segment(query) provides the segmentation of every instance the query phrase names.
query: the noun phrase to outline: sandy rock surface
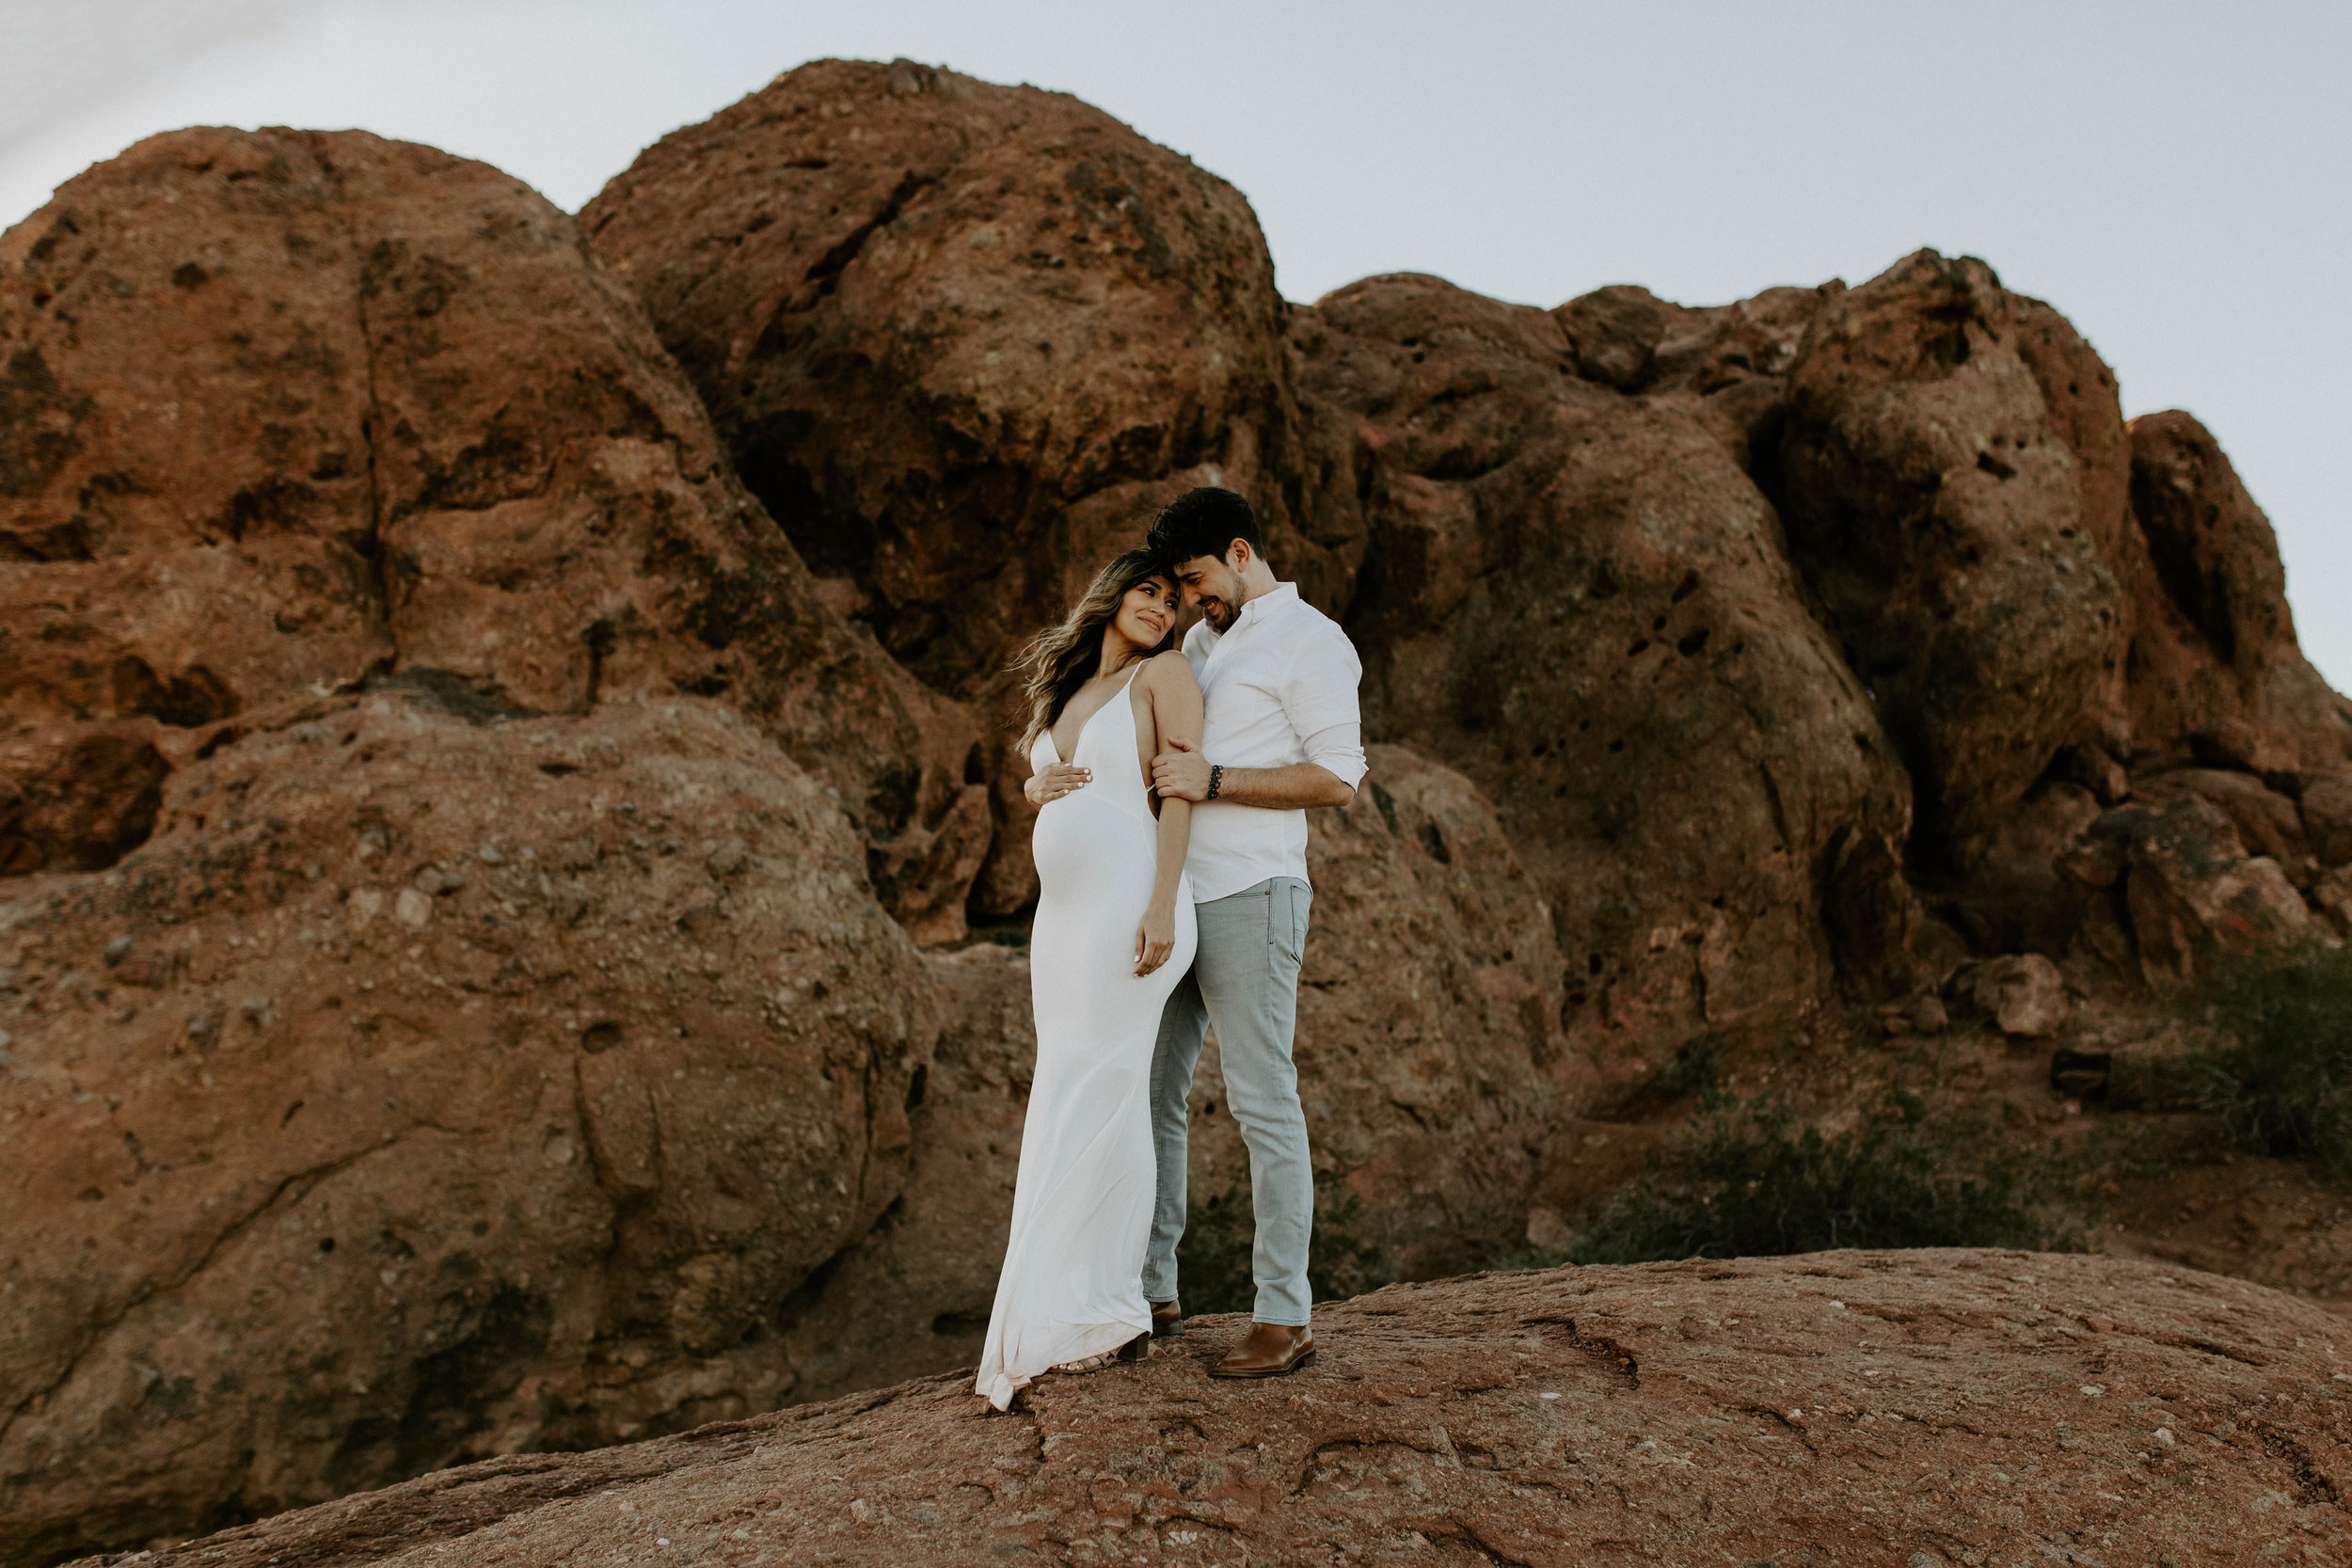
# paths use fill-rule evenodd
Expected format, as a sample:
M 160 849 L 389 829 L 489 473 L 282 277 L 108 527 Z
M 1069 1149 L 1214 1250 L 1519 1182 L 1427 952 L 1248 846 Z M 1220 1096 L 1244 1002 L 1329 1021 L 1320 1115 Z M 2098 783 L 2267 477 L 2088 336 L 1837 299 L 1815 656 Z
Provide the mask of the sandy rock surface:
M 956 1375 L 597 1454 L 497 1460 L 210 1538 L 142 1563 L 277 1564 L 610 1562 L 991 1562 L 1011 1555 L 1062 1563 L 1848 1561 L 1975 1565 L 2021 1561 L 2337 1561 L 2352 1550 L 2342 1488 L 2352 1477 L 2352 1409 L 2340 1318 L 2244 1281 L 2092 1258 L 1953 1250 L 1488 1275 L 1389 1290 L 1320 1310 L 1318 1366 L 1267 1384 L 1216 1382 L 1204 1370 L 1239 1331 L 1238 1319 L 1201 1320 L 1143 1366 L 1037 1385 L 1024 1412 L 989 1418 Z

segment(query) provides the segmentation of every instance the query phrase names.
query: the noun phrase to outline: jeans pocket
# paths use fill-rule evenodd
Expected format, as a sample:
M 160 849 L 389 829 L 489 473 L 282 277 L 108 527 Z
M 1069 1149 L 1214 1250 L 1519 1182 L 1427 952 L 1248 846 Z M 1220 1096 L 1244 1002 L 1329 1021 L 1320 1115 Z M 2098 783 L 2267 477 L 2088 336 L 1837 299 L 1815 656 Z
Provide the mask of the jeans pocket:
M 1293 967 L 1303 962 L 1303 948 L 1308 920 L 1309 892 L 1297 882 L 1286 879 L 1278 881 L 1269 889 L 1268 909 L 1268 939 L 1271 949 Z

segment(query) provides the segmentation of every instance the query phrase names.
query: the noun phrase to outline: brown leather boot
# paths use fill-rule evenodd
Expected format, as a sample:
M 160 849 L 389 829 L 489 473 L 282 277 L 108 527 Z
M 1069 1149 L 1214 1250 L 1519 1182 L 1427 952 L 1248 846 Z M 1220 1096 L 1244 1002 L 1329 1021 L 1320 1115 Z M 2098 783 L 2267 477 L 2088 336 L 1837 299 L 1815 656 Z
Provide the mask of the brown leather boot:
M 1209 1370 L 1212 1376 L 1232 1378 L 1258 1378 L 1283 1375 L 1314 1362 L 1315 1348 L 1311 1327 L 1254 1323 L 1243 1341 Z
M 1152 1333 L 1154 1337 L 1168 1337 L 1181 1333 L 1182 1311 L 1179 1299 L 1171 1299 L 1166 1302 L 1150 1303 Z

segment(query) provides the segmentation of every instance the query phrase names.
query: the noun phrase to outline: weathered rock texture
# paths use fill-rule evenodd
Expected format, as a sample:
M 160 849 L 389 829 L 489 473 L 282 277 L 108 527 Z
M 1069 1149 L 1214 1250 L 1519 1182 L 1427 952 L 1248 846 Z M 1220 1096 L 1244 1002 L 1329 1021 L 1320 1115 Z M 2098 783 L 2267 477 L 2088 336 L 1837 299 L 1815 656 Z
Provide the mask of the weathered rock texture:
M 906 1104 L 938 1027 L 914 949 L 866 891 L 857 837 L 824 791 L 733 711 L 698 700 L 606 699 L 590 714 L 485 726 L 389 692 L 300 706 L 169 780 L 156 837 L 111 873 L 21 880 L 0 917 L 11 1061 L 0 1085 L 16 1199 L 0 1218 L 8 1312 L 0 1315 L 0 1556 L 14 1562 L 277 1511 L 484 1453 L 593 1445 L 771 1407 L 792 1395 L 796 1372 L 770 1327 L 776 1304 L 869 1227 L 897 1195 L 910 1157 Z
M 908 1089 L 911 1162 L 901 1192 L 872 1229 L 827 1263 L 779 1313 L 780 1328 L 799 1377 L 791 1398 L 813 1401 L 978 1361 L 1010 1220 L 1016 1167 L 1036 1051 L 1027 958 L 1018 949 L 983 944 L 926 958 L 943 1023 L 935 1052 Z
M 2091 485 L 2020 343 L 2024 312 L 1983 262 L 1920 252 L 1862 287 L 1837 294 L 1811 322 L 1790 370 L 1789 416 L 1776 454 L 1791 554 L 1812 586 L 1912 774 L 1926 832 L 1941 843 L 1982 832 L 2015 804 L 2100 698 L 2103 678 L 2120 657 L 2116 584 L 2095 544 L 2122 524 L 2115 485 Z M 2086 515 L 2093 496 L 2118 515 Z M 2112 380 L 2102 369 L 2104 400 L 2112 410 Z
M 1001 664 L 1166 498 L 1204 481 L 1248 491 L 1270 521 L 1273 561 L 1359 641 L 1375 768 L 1354 805 L 1321 816 L 1299 1053 L 1340 1279 L 1465 1269 L 1518 1242 L 1559 1245 L 1574 1205 L 1629 1171 L 1687 1050 L 1791 1041 L 1845 996 L 1924 1031 L 1966 1001 L 2023 1040 L 2063 1039 L 2107 999 L 2200 974 L 2219 954 L 2352 925 L 2352 714 L 2296 652 L 2274 538 L 2211 436 L 2179 413 L 2122 423 L 2113 372 L 2060 316 L 1972 261 L 1919 253 L 1880 277 L 1692 309 L 1619 284 L 1540 311 L 1403 275 L 1286 306 L 1243 197 L 1079 102 L 916 66 L 818 62 L 650 150 L 574 222 L 495 169 L 353 133 L 183 131 L 87 172 L 0 245 L 0 1144 L 29 1195 L 0 1220 L 0 1556 L 34 1558 L 208 1528 L 489 1452 L 612 1442 L 964 1360 L 992 1298 L 1031 1052 L 1019 922 L 1035 891 Z M 1168 1502 L 1155 1551 L 1299 1556 L 1320 1530 L 1537 1561 L 1555 1518 L 1597 1540 L 1765 1552 L 1772 1530 L 1885 1545 L 1931 1505 L 1785 1409 L 1867 1410 L 1876 1454 L 1925 1425 L 1984 1460 L 1934 1506 L 2005 1550 L 2045 1521 L 2077 1551 L 2158 1549 L 2206 1497 L 2098 1447 L 2180 1418 L 2173 1447 L 2287 1499 L 2227 1528 L 2332 1520 L 2335 1409 L 2238 1398 L 2257 1375 L 2300 1376 L 2323 1339 L 2188 1326 L 2206 1295 L 2079 1263 L 2076 1339 L 2008 1349 L 2016 1260 L 1864 1277 L 1935 1394 L 1906 1425 L 1854 1394 L 1766 1391 L 1817 1348 L 1802 1270 L 1724 1268 L 1464 1285 L 1427 1298 L 1429 1338 L 1381 1338 L 1391 1296 L 1341 1314 L 1327 1383 L 1203 1392 L 1189 1359 L 1065 1392 Z M 1014 1544 L 1074 1542 L 1081 1489 L 1139 1529 L 1111 1464 L 1038 1455 L 1034 1422 L 1005 1421 L 887 1462 L 898 1491 L 791 1478 L 799 1523 L 848 1551 L 952 1555 L 1025 1508 Z M 706 1441 L 420 1489 L 454 1520 L 505 1486 L 576 1488 L 769 1439 Z M 1195 1197 L 1240 1204 L 1242 1161 L 1210 1056 L 1196 1093 Z M 1602 1356 L 1571 1431 L 1511 1390 L 1607 1341 Z M 1589 1324 L 1719 1284 L 1744 1305 L 1670 1331 Z M 2105 1335 L 2145 1390 L 2053 1406 Z M 2013 1417 L 2017 1442 L 2061 1418 L 2093 1449 L 1968 1449 Z M 2034 1523 L 1986 1497 L 2045 1476 Z M 1015 945 L 951 951 L 976 914 Z M 719 1546 L 779 1526 L 753 1501 Z M 1947 1526 L 1904 1551 L 1979 1551 Z M 774 1463 L 855 1468 L 783 1443 Z
M 736 483 L 694 395 L 564 214 L 495 169 L 363 135 L 196 131 L 154 139 L 84 176 L 0 242 L 0 345 L 12 379 L 0 417 L 0 868 L 14 877 L 0 930 L 0 1123 L 27 1196 L 9 1209 L 0 1363 L 0 1555 L 15 1560 L 264 1513 L 490 1450 L 603 1442 L 776 1403 L 797 1376 L 769 1327 L 778 1301 L 874 1223 L 905 1173 L 905 1097 L 936 1025 L 914 948 L 876 900 L 867 865 L 917 864 L 937 837 L 925 813 L 970 802 L 961 718 L 824 608 L 787 544 Z M 961 928 L 961 881 L 943 901 L 895 898 L 915 929 Z
M 2191 755 L 2221 766 L 2263 772 L 2342 769 L 2351 752 L 2352 713 L 2304 659 L 2296 643 L 2275 535 L 2213 436 L 2193 417 L 2177 411 L 2144 416 L 2129 424 L 2131 509 L 2146 563 L 2142 570 L 2160 592 L 2141 590 L 2129 666 L 2133 741 L 2137 751 Z
M 993 85 L 927 66 L 826 61 L 796 69 L 724 111 L 650 148 L 580 214 L 593 245 L 635 286 L 659 331 L 706 400 L 744 476 L 818 571 L 832 577 L 893 653 L 938 688 L 964 696 L 980 689 L 1010 647 L 1057 616 L 1104 560 L 1136 542 L 1138 515 L 1169 485 L 1217 480 L 1265 498 L 1279 529 L 1301 522 L 1304 502 L 1271 260 L 1247 200 L 1225 182 L 1067 94 Z M 1288 568 L 1315 577 L 1301 535 L 1284 532 Z M 1335 571 L 1311 586 L 1337 592 L 1355 563 L 1343 538 Z
M 821 61 L 792 71 L 726 110 L 650 148 L 580 214 L 591 242 L 637 290 L 660 335 L 707 404 L 739 469 L 841 605 L 925 682 L 992 715 L 1003 705 L 1003 664 L 1025 639 L 1059 617 L 1101 563 L 1136 543 L 1152 507 L 1193 483 L 1224 483 L 1257 499 L 1286 571 L 1326 610 L 1343 609 L 1362 546 L 1342 438 L 1294 397 L 1271 261 L 1248 201 L 1231 186 L 1077 99 L 916 65 Z M 998 848 L 980 873 L 977 904 L 990 915 L 1014 914 L 1033 897 L 1025 808 L 1001 777 L 1026 773 L 1009 749 L 988 751 L 977 771 L 997 782 Z
M 0 351 L 9 369 L 0 414 L 0 721 L 12 734 L 0 785 L 0 868 L 96 867 L 137 841 L 162 771 L 204 727 L 250 709 L 383 676 L 440 679 L 503 711 L 583 712 L 609 691 L 725 693 L 834 788 L 874 841 L 932 858 L 934 825 L 964 798 L 968 725 L 820 605 L 807 572 L 735 479 L 703 413 L 624 290 L 585 253 L 567 216 L 491 167 L 356 133 L 192 131 L 153 138 L 80 177 L 0 242 Z M 944 896 L 910 871 L 900 913 L 959 928 L 970 865 Z
M 1838 1560 L 1905 1562 L 2340 1560 L 2352 1547 L 2342 1491 L 2352 1472 L 2352 1422 L 2338 1318 L 2243 1281 L 2098 1259 L 1949 1250 L 1540 1272 L 1393 1287 L 1324 1312 L 1316 1368 L 1272 1385 L 1220 1383 L 1204 1375 L 1241 1321 L 1204 1321 L 1150 1362 L 1085 1378 L 1042 1380 L 1014 1416 L 984 1417 L 961 1374 L 596 1454 L 497 1460 L 230 1532 L 143 1561 L 315 1568 L 367 1563 L 634 1562 L 656 1551 L 717 1563 L 784 1561 L 982 1563 L 1019 1554 L 1055 1562 L 1321 1563 L 1389 1559 L 1435 1563 Z
M 1493 302 L 1426 277 L 1367 279 L 1298 312 L 1293 330 L 1311 391 L 1360 418 L 1372 545 L 1348 623 L 1366 655 L 1365 705 L 1372 729 L 1456 763 L 1488 794 L 1549 906 L 1563 967 L 1568 1054 L 1586 1097 L 1622 1095 L 1700 1032 L 1789 1018 L 1832 986 L 1841 934 L 1866 970 L 1886 961 L 1917 924 L 1899 875 L 1910 785 L 1859 684 L 1808 611 L 1772 507 L 1743 469 L 1749 420 L 1779 394 L 1764 368 L 1785 365 L 1820 295 L 1790 290 L 1725 311 L 1682 311 L 1643 297 L 1639 397 L 1616 389 L 1631 353 L 1605 347 L 1586 300 L 1552 313 Z

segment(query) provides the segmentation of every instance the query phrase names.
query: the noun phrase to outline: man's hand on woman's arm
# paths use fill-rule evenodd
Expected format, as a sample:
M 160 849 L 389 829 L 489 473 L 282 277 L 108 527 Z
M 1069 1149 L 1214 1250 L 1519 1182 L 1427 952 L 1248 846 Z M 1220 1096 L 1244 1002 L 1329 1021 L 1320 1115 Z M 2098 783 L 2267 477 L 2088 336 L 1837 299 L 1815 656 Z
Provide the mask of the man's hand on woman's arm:
M 1285 810 L 1348 805 L 1354 800 L 1355 788 L 1315 763 L 1299 763 L 1278 768 L 1224 768 L 1217 781 L 1216 800 L 1267 809 Z M 1207 800 L 1213 765 L 1195 746 L 1174 739 L 1169 748 L 1153 758 L 1153 787 L 1160 796 L 1200 802 Z

